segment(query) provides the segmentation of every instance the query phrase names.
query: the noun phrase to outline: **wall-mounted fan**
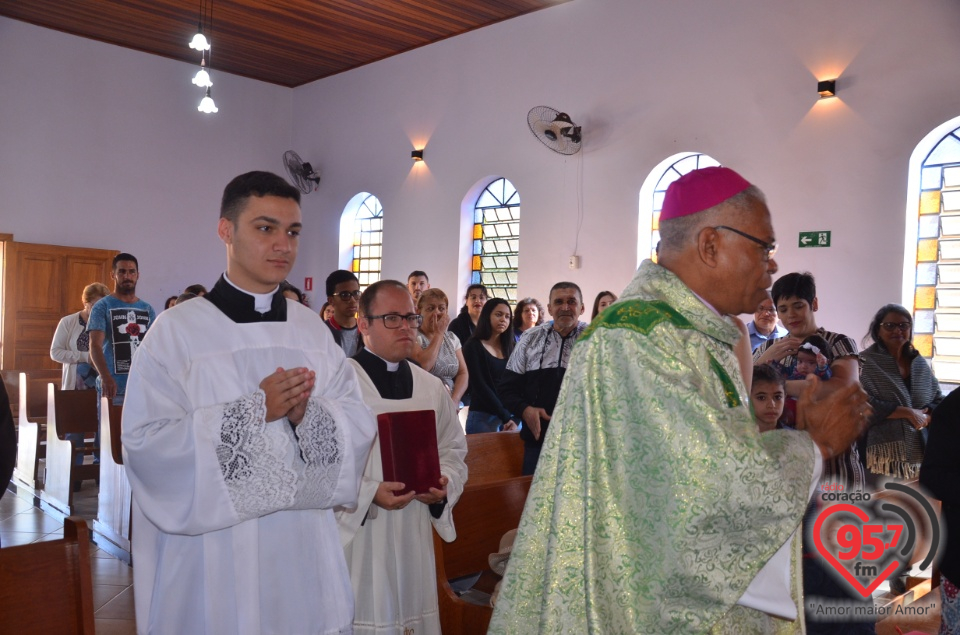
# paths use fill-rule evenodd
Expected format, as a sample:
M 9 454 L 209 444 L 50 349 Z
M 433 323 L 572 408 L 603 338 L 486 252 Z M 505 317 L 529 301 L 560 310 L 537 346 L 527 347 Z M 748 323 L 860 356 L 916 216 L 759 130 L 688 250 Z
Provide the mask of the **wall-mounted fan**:
M 546 106 L 538 106 L 531 109 L 528 114 L 527 119 L 530 129 L 536 138 L 553 151 L 566 155 L 576 154 L 581 148 L 582 139 L 580 126 L 575 125 L 567 114 Z
M 294 185 L 303 193 L 308 193 L 318 189 L 321 179 L 319 172 L 316 171 L 309 162 L 304 162 L 295 151 L 290 150 L 285 152 L 283 156 L 283 160 L 287 171 Z M 311 188 L 311 181 L 313 184 Z

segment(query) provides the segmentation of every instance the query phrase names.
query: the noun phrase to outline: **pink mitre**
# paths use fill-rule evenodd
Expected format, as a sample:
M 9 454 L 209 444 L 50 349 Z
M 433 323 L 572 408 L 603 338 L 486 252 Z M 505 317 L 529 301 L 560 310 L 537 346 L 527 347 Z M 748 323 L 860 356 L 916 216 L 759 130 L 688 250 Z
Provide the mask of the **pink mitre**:
M 660 215 L 660 221 L 676 218 L 696 213 L 713 207 L 750 187 L 750 183 L 733 170 L 725 167 L 706 167 L 685 174 L 671 184 L 666 192 Z

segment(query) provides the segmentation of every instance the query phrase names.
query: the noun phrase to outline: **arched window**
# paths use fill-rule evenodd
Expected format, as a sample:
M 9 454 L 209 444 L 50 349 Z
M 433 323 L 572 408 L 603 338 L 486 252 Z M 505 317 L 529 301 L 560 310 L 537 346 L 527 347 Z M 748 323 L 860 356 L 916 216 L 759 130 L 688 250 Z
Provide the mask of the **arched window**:
M 935 374 L 941 382 L 960 383 L 960 129 L 960 117 L 948 123 L 952 129 L 944 134 L 941 127 L 918 145 L 911 162 L 912 207 L 907 216 L 907 236 L 911 243 L 906 251 L 905 261 L 913 266 L 913 294 L 903 303 L 914 310 L 914 327 L 913 342 L 919 353 L 932 362 Z
M 353 197 L 346 207 L 341 220 L 341 266 L 351 271 L 358 277 L 361 290 L 380 279 L 381 269 L 383 234 L 383 209 L 377 197 L 368 193 L 361 193 Z
M 690 152 L 685 152 L 671 156 L 663 161 L 649 174 L 640 190 L 639 213 L 638 264 L 648 257 L 656 262 L 656 249 L 660 239 L 659 230 L 659 218 L 665 193 L 670 184 L 685 174 L 696 169 L 721 165 L 716 160 L 706 154 Z
M 520 198 L 516 189 L 506 178 L 498 178 L 484 188 L 477 200 L 474 209 L 473 244 L 471 268 L 471 282 L 485 285 L 488 291 L 488 297 L 498 297 L 506 299 L 513 303 L 517 301 L 517 287 L 519 240 Z

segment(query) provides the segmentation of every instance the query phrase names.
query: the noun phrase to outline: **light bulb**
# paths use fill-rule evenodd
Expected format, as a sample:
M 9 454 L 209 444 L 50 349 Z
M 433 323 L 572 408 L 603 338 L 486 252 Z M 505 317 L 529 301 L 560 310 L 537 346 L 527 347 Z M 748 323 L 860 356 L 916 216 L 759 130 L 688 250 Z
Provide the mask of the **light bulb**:
M 190 48 L 200 51 L 210 50 L 210 45 L 206 38 L 200 30 L 193 38 L 189 44 Z
M 192 79 L 192 83 L 200 87 L 210 87 L 213 85 L 209 74 L 201 65 L 200 70 L 196 74 L 194 78 Z
M 211 96 L 210 89 L 208 86 L 205 97 L 201 101 L 198 107 L 198 110 L 206 114 L 217 113 L 218 109 L 215 104 Z

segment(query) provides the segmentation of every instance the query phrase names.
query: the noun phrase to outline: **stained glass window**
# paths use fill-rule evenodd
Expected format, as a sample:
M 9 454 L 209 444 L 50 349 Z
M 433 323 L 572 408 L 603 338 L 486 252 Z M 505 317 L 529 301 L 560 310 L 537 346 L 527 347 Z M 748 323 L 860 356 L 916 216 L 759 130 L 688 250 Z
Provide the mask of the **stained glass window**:
M 913 343 L 920 353 L 932 363 L 935 375 L 941 382 L 960 383 L 960 127 L 944 136 L 929 153 L 920 168 L 920 194 L 917 203 L 917 237 L 915 290 L 913 299 L 914 325 Z
M 499 178 L 488 185 L 479 196 L 474 210 L 473 245 L 471 267 L 471 284 L 481 283 L 488 289 L 488 297 L 501 297 L 513 303 L 517 300 L 520 204 L 520 197 L 515 187 L 506 178 Z
M 660 240 L 659 227 L 659 219 L 665 194 L 670 184 L 689 172 L 697 169 L 721 165 L 717 161 L 708 155 L 700 153 L 693 153 L 684 156 L 667 167 L 663 172 L 652 193 L 650 258 L 655 262 L 657 261 L 656 250 Z
M 361 290 L 373 283 L 379 281 L 381 273 L 381 257 L 383 238 L 383 208 L 375 195 L 368 195 L 359 204 L 353 220 L 353 232 L 351 270 L 358 278 Z

